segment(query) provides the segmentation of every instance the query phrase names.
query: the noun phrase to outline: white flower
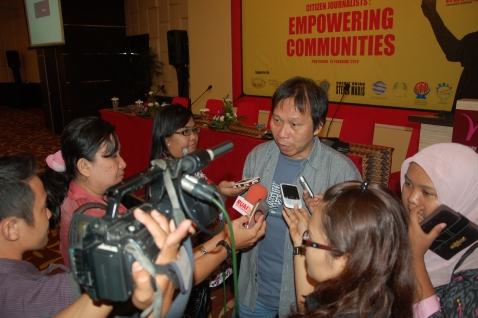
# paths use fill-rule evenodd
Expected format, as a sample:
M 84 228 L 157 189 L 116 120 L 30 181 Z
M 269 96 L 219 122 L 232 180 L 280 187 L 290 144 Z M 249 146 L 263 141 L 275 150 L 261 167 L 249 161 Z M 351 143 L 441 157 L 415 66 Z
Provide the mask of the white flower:
M 155 107 L 156 106 L 159 106 L 159 103 L 158 102 L 154 102 Z
M 149 91 L 148 95 L 149 93 L 149 95 L 153 95 L 153 91 Z
M 147 104 L 148 107 L 152 107 L 153 106 L 153 102 L 152 104 L 151 102 Z
M 224 121 L 224 116 L 221 116 L 220 119 L 220 121 Z
M 232 100 L 230 99 L 225 99 L 225 101 L 232 102 Z
M 226 117 L 230 117 L 232 116 L 228 113 L 226 113 Z

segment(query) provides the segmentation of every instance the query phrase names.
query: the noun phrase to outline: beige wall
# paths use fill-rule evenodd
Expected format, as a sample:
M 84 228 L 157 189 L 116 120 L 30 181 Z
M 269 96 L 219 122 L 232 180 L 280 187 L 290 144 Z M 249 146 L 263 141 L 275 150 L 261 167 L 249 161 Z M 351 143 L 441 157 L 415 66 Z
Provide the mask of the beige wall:
M 6 58 L 5 51 L 12 50 L 16 50 L 19 52 L 20 64 L 20 74 L 23 82 L 40 82 L 37 59 L 36 54 L 36 50 L 29 50 L 29 41 L 26 21 L 23 0 L 0 0 L 0 82 L 14 82 L 12 70 L 8 66 Z
M 232 72 L 231 49 L 231 10 L 230 1 L 218 0 L 191 0 L 189 3 L 189 33 L 190 55 L 190 68 L 191 100 L 194 101 L 204 92 L 210 84 L 214 87 L 201 97 L 193 106 L 193 112 L 198 113 L 200 108 L 204 108 L 208 99 L 221 99 L 226 95 L 232 96 Z

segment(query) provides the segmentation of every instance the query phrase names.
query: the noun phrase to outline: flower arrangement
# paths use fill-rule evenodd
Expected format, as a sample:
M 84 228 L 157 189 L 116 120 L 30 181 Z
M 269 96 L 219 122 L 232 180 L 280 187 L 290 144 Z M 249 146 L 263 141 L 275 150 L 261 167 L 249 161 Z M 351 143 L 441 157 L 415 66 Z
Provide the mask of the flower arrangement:
M 150 114 L 152 118 L 154 118 L 156 113 L 159 109 L 160 107 L 159 102 L 156 101 L 156 96 L 152 90 L 147 94 L 145 94 L 148 99 L 145 103 L 145 106 Z
M 228 126 L 232 123 L 236 123 L 242 125 L 239 119 L 246 119 L 246 116 L 238 116 L 234 113 L 232 100 L 228 98 L 230 97 L 228 93 L 223 99 L 223 103 L 222 108 L 216 115 L 215 113 L 210 125 L 211 127 L 219 129 L 223 129 Z
M 137 115 L 145 117 L 143 116 L 149 115 L 153 118 L 154 118 L 156 113 L 160 108 L 160 104 L 156 100 L 156 95 L 152 90 L 145 94 L 145 95 L 147 99 L 144 103 L 144 107 L 140 100 L 139 99 L 136 103 L 140 102 L 141 103 L 138 109 L 137 110 Z

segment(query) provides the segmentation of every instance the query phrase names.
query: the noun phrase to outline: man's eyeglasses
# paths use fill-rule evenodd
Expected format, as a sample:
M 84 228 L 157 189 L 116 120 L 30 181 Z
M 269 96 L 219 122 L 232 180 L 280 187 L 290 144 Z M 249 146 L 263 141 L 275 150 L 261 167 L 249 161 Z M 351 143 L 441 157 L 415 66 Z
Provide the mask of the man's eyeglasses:
M 322 244 L 316 243 L 310 240 L 309 233 L 309 232 L 307 229 L 303 234 L 302 241 L 303 239 L 303 245 L 306 247 L 311 247 L 315 248 L 320 249 L 331 251 L 335 251 L 340 252 L 326 245 Z
M 189 136 L 194 133 L 195 134 L 197 134 L 202 130 L 198 127 L 194 127 L 196 128 L 188 129 L 179 132 L 175 132 L 175 134 L 182 134 L 184 136 Z

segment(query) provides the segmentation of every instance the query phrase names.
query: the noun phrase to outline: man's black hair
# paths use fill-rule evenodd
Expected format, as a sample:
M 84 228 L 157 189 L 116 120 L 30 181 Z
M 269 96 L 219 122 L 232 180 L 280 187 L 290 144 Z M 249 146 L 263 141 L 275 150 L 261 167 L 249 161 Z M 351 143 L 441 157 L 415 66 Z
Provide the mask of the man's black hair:
M 325 124 L 326 117 L 328 109 L 328 98 L 327 94 L 317 83 L 310 79 L 298 76 L 290 79 L 283 83 L 275 92 L 272 97 L 272 105 L 271 112 L 273 112 L 276 107 L 282 107 L 281 103 L 288 98 L 293 98 L 295 106 L 301 114 L 306 114 L 306 111 L 310 108 L 310 112 L 313 122 L 314 129 L 317 129 Z
M 34 218 L 33 211 L 35 198 L 33 192 L 28 183 L 38 172 L 38 164 L 36 159 L 32 154 L 26 154 L 9 155 L 0 157 L 0 222 L 7 218 L 12 217 L 23 219 L 30 226 L 34 226 Z

